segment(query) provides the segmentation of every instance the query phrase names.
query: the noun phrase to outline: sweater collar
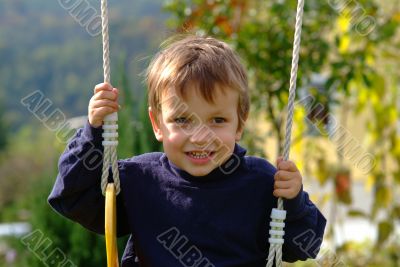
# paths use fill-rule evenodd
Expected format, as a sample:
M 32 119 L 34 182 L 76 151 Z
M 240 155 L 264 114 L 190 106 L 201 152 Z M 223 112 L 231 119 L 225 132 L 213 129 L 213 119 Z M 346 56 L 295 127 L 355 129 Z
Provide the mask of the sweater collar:
M 229 177 L 243 164 L 243 158 L 247 151 L 242 147 L 235 143 L 234 151 L 229 159 L 220 166 L 211 171 L 210 173 L 204 176 L 193 176 L 187 172 L 177 167 L 177 166 L 167 159 L 166 155 L 164 154 L 169 166 L 171 170 L 175 175 L 184 179 L 190 182 L 197 182 L 201 183 L 206 182 L 222 180 Z

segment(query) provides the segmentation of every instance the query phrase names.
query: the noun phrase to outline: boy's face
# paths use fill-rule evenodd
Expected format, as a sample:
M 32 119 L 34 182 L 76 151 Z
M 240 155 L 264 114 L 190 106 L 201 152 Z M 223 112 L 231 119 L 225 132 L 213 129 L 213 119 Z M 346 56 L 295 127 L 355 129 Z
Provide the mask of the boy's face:
M 206 175 L 226 161 L 233 153 L 235 142 L 240 140 L 242 133 L 242 129 L 238 129 L 239 121 L 237 112 L 238 108 L 239 93 L 231 89 L 223 90 L 216 86 L 216 92 L 214 96 L 214 103 L 206 101 L 195 88 L 187 88 L 185 99 L 178 96 L 174 90 L 170 90 L 163 97 L 161 105 L 161 111 L 156 120 L 150 108 L 149 113 L 155 135 L 157 139 L 163 143 L 164 150 L 169 160 L 179 168 L 194 176 L 202 176 Z

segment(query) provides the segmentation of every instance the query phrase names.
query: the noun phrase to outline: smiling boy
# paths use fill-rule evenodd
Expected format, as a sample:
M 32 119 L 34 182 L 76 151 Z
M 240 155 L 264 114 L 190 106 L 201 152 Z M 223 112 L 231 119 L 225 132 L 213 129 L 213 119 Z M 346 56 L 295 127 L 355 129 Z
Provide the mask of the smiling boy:
M 239 96 L 238 92 L 228 89 L 216 88 L 213 98 L 213 104 L 205 100 L 198 89 L 193 85 L 189 85 L 190 88 L 186 88 L 187 92 L 184 98 L 179 100 L 184 103 L 185 110 L 176 110 L 175 105 L 175 98 L 171 97 L 166 101 L 162 102 L 161 111 L 156 115 L 154 111 L 150 108 L 149 113 L 155 135 L 158 141 L 163 142 L 164 151 L 168 156 L 169 160 L 179 168 L 194 176 L 202 176 L 206 175 L 223 163 L 232 155 L 235 143 L 240 140 L 243 129 L 239 128 L 239 120 L 236 110 L 236 106 L 231 103 L 238 103 Z M 171 89 L 169 93 L 173 95 L 177 95 L 176 90 Z
M 245 156 L 246 150 L 237 144 L 242 135 L 249 110 L 249 101 L 246 73 L 237 56 L 227 44 L 209 37 L 189 36 L 172 43 L 157 54 L 148 68 L 147 77 L 149 104 L 149 115 L 156 139 L 163 143 L 164 153 L 154 152 L 119 161 L 121 192 L 118 196 L 118 236 L 130 235 L 122 261 L 122 266 L 174 267 L 178 266 L 255 267 L 265 266 L 268 250 L 269 216 L 279 197 L 285 197 L 284 204 L 287 211 L 285 242 L 283 246 L 283 259 L 287 261 L 305 260 L 316 256 L 322 241 L 326 220 L 302 189 L 302 177 L 295 164 L 290 161 L 277 160 L 278 170 L 265 160 L 257 157 Z M 89 104 L 88 122 L 71 141 L 60 159 L 58 176 L 49 200 L 52 207 L 65 216 L 100 234 L 104 234 L 104 199 L 100 191 L 101 166 L 93 171 L 87 168 L 78 155 L 85 155 L 92 146 L 101 149 L 101 127 L 104 116 L 118 110 L 118 90 L 107 83 L 95 86 L 94 95 Z

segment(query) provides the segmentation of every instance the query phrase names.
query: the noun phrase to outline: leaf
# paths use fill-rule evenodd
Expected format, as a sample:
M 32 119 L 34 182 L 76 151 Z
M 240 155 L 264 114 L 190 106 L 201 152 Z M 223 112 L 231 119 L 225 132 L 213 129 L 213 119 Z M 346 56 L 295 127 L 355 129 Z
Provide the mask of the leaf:
M 393 20 L 396 22 L 400 23 L 400 12 L 398 12 L 393 15 Z
M 361 74 L 364 83 L 366 87 L 371 87 L 372 85 L 372 83 L 370 79 L 367 74 L 363 73 L 362 72 L 362 76 Z
M 378 226 L 378 234 L 377 245 L 380 246 L 386 240 L 387 240 L 390 235 L 393 231 L 394 228 L 392 223 L 387 221 L 382 221 L 384 222 L 380 222 Z
M 345 15 L 347 14 L 342 13 L 342 14 L 337 20 L 337 27 L 340 33 L 345 33 L 349 31 L 351 23 L 350 18 L 350 16 Z
M 396 205 L 398 206 L 394 206 L 392 210 L 392 214 L 391 215 L 392 219 L 399 220 L 400 218 L 400 205 Z
M 376 205 L 379 207 L 388 207 L 389 204 L 391 199 L 391 192 L 389 188 L 385 185 L 381 185 L 376 188 L 375 199 Z
M 328 164 L 324 158 L 319 158 L 317 161 L 317 166 L 315 174 L 320 184 L 320 185 L 324 185 L 329 179 L 329 178 L 331 175 L 330 171 L 328 167 Z
M 351 40 L 350 36 L 346 34 L 346 35 L 343 36 L 340 40 L 339 48 L 339 52 L 342 54 L 346 54 L 349 50 L 350 45 L 351 41 Z
M 367 65 L 371 67 L 374 66 L 376 60 L 375 59 L 373 55 L 369 54 L 367 54 L 366 59 L 366 61 L 365 59 Z
M 349 210 L 347 214 L 348 216 L 353 217 L 357 217 L 368 218 L 368 215 L 363 212 L 363 211 L 355 209 L 351 209 L 353 210 Z
M 357 93 L 358 93 L 358 100 L 356 104 L 355 109 L 356 114 L 360 113 L 364 109 L 366 105 L 369 100 L 369 94 L 367 90 L 368 89 L 362 88 L 359 89 Z
M 388 112 L 388 119 L 390 124 L 395 124 L 398 119 L 397 108 L 394 106 L 389 106 L 388 109 L 387 114 Z
M 398 184 L 400 184 L 400 170 L 398 170 L 398 171 L 393 173 L 394 179 L 394 181 Z

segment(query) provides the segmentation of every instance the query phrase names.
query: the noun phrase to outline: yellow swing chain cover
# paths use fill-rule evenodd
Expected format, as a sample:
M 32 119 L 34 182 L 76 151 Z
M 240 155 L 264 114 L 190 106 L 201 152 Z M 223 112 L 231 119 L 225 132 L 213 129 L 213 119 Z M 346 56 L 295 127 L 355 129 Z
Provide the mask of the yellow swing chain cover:
M 108 267 L 119 267 L 118 252 L 117 246 L 116 229 L 116 191 L 115 187 L 113 183 L 108 183 L 106 190 L 105 201 L 105 236 L 106 242 L 107 264 Z

